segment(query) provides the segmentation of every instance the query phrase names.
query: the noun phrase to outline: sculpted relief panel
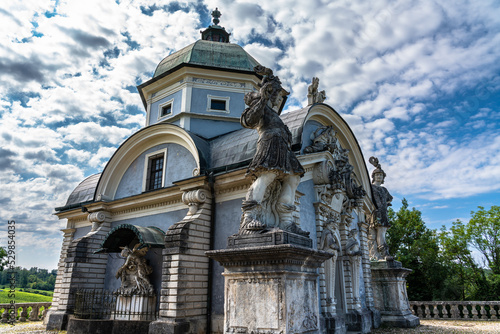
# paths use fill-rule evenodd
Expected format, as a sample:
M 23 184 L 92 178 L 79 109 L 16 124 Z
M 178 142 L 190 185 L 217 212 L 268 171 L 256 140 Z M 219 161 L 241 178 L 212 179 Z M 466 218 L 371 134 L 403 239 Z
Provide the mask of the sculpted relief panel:
M 229 279 L 227 282 L 226 300 L 228 329 L 229 327 L 231 332 L 236 333 L 245 332 L 246 329 L 255 329 L 274 332 L 280 328 L 280 319 L 282 319 L 282 285 L 280 279 L 272 278 L 243 278 L 239 279 Z M 246 305 L 245 308 L 238 307 L 238 305 Z

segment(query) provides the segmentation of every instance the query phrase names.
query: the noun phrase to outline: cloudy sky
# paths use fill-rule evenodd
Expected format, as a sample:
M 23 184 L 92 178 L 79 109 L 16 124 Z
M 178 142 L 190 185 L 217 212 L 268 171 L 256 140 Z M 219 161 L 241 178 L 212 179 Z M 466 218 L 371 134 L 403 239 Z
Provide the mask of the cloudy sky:
M 108 159 L 121 142 L 143 126 L 145 113 L 135 86 L 151 78 L 157 64 L 163 57 L 199 39 L 199 32 L 210 24 L 210 12 L 217 6 L 222 13 L 220 24 L 232 33 L 232 42 L 241 45 L 262 64 L 275 70 L 291 94 L 286 109 L 292 110 L 305 105 L 308 84 L 313 76 L 320 77 L 320 88 L 327 91 L 327 102 L 344 116 L 360 142 L 365 157 L 378 156 L 388 176 L 385 185 L 395 197 L 394 206 L 399 209 L 403 197 L 421 211 L 430 228 L 438 228 L 459 218 L 466 221 L 479 204 L 488 207 L 500 202 L 500 5 L 499 1 L 419 1 L 397 0 L 388 1 L 264 0 L 150 1 L 100 0 L 71 1 L 11 0 L 0 3 L 0 216 L 3 221 L 15 219 L 17 226 L 17 264 L 26 267 L 56 268 L 65 224 L 52 215 L 54 207 L 63 206 L 70 192 L 84 178 L 102 170 Z M 0 233 L 0 244 L 6 244 L 6 229 L 4 225 Z

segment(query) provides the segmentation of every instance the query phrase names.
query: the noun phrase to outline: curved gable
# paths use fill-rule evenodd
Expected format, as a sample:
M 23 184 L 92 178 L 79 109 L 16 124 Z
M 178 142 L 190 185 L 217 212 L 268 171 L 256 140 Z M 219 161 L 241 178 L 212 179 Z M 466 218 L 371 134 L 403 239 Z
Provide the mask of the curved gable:
M 372 199 L 371 188 L 371 182 L 366 165 L 365 160 L 358 142 L 351 129 L 342 117 L 330 106 L 320 103 L 322 104 L 315 104 L 310 107 L 302 124 L 302 138 L 303 148 L 310 145 L 311 141 L 308 136 L 312 133 L 311 129 L 307 129 L 307 125 L 310 124 L 316 128 L 315 123 L 323 126 L 332 125 L 337 133 L 336 135 L 344 149 L 349 149 L 349 163 L 354 166 L 354 172 L 362 186 L 366 190 L 368 198 Z
M 195 161 L 198 174 L 206 169 L 206 160 L 204 150 L 209 146 L 203 140 L 191 134 L 179 127 L 171 124 L 160 123 L 145 128 L 137 132 L 125 141 L 112 156 L 101 175 L 94 196 L 94 200 L 114 200 L 116 193 L 121 180 L 131 164 L 142 154 L 147 150 L 163 144 L 176 144 L 181 146 L 187 150 L 191 154 Z

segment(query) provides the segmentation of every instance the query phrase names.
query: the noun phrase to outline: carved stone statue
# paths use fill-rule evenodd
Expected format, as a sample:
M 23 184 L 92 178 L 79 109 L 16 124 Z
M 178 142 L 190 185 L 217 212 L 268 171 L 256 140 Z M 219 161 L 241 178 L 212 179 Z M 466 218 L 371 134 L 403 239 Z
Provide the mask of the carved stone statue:
M 311 105 L 315 103 L 323 103 L 326 98 L 326 94 L 325 90 L 318 92 L 319 80 L 317 77 L 313 77 L 311 85 L 308 88 L 308 96 L 307 94 L 308 100 L 308 105 Z
M 118 270 L 115 277 L 121 279 L 121 286 L 118 290 L 118 293 L 122 295 L 144 295 L 153 293 L 153 288 L 148 277 L 152 272 L 152 267 L 146 264 L 146 260 L 144 257 L 150 248 L 146 247 L 140 248 L 141 244 L 136 244 L 133 249 L 126 247 L 119 247 L 122 249 L 121 256 L 125 258 L 125 262 Z
M 273 75 L 273 71 L 260 65 L 254 68 L 256 73 L 263 76 L 259 92 L 250 92 L 245 95 L 244 100 L 249 107 L 242 113 L 240 121 L 243 127 L 256 129 L 259 135 L 256 152 L 246 174 L 251 176 L 254 180 L 246 195 L 242 208 L 243 212 L 240 227 L 240 234 L 260 232 L 268 228 L 276 227 L 289 232 L 305 235 L 310 234 L 300 229 L 292 219 L 292 214 L 295 209 L 294 203 L 296 189 L 304 172 L 303 168 L 291 148 L 292 140 L 292 135 L 287 127 L 273 108 L 280 99 L 283 91 L 279 78 Z M 279 216 L 279 222 L 273 217 Z
M 349 231 L 348 239 L 346 245 L 346 253 L 349 257 L 351 266 L 351 271 L 353 294 L 353 299 L 354 303 L 359 304 L 360 299 L 359 298 L 360 290 L 359 281 L 362 252 L 360 248 L 360 243 L 358 239 L 358 229 L 353 229 Z
M 381 186 L 384 182 L 386 174 L 382 169 L 378 159 L 374 157 L 370 157 L 369 162 L 377 168 L 372 173 L 372 192 L 374 197 L 374 201 L 377 208 L 371 213 L 370 222 L 370 230 L 369 234 L 370 238 L 369 242 L 370 256 L 372 260 L 392 259 L 389 253 L 388 246 L 386 242 L 386 235 L 387 229 L 391 226 L 388 220 L 387 211 L 389 205 L 390 207 L 393 198 L 385 187 Z
M 318 249 L 319 249 L 333 253 L 333 257 L 325 262 L 325 273 L 326 293 L 327 297 L 326 302 L 330 312 L 335 313 L 336 307 L 335 287 L 336 265 L 336 261 L 340 251 L 341 250 L 339 242 L 335 234 L 338 230 L 340 221 L 340 216 L 332 214 L 326 222 L 322 232 Z
M 330 151 L 333 155 L 336 150 L 340 150 L 342 149 L 338 140 L 336 137 L 336 132 L 333 128 L 333 126 L 323 126 L 317 128 L 311 135 L 311 139 L 313 143 L 312 145 L 305 148 L 303 153 L 312 153 L 324 151 Z

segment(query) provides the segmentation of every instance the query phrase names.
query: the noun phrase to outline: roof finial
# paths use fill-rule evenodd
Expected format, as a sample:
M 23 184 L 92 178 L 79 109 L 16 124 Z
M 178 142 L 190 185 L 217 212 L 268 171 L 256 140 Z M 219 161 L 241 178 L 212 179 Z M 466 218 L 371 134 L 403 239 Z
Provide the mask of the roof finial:
M 212 15 L 214 19 L 213 18 L 213 22 L 215 25 L 219 25 L 217 24 L 221 21 L 219 19 L 221 15 L 220 10 L 219 12 L 217 6 L 215 10 L 216 11 L 213 11 L 211 15 Z

